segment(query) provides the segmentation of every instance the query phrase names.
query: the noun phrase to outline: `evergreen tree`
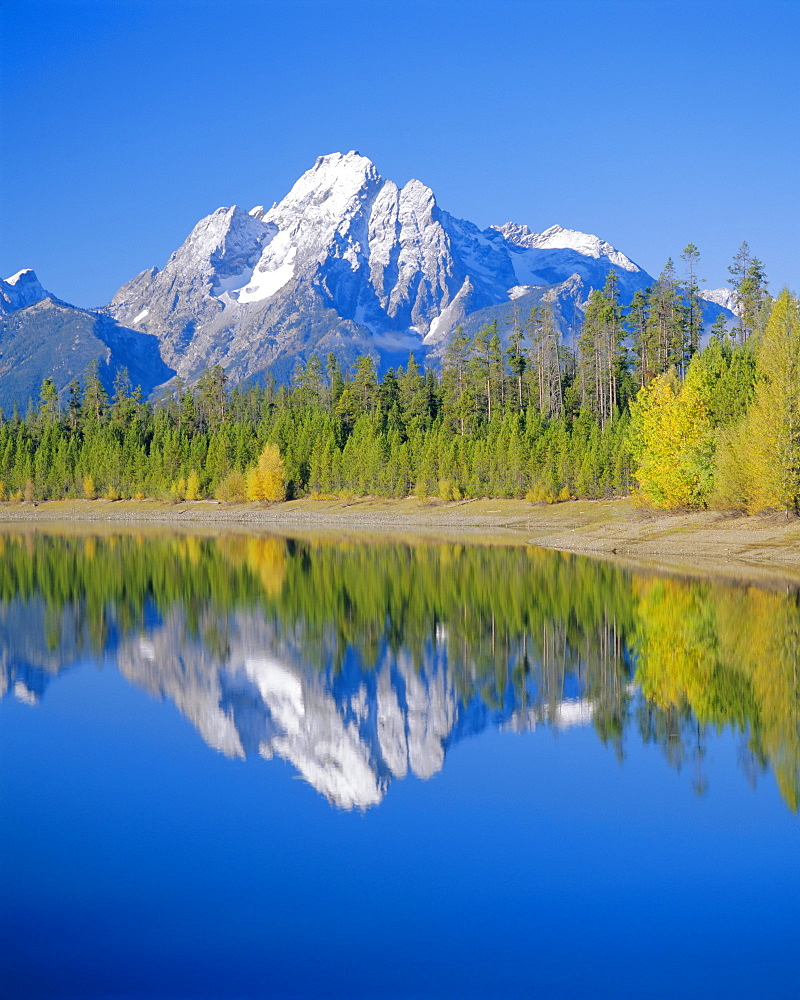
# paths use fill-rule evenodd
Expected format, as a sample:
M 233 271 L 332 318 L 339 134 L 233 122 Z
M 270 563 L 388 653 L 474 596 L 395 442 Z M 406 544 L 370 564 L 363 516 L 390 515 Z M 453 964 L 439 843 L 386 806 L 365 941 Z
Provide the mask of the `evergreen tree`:
M 648 356 L 653 365 L 653 374 L 658 375 L 668 371 L 673 365 L 682 375 L 685 352 L 684 319 L 684 309 L 679 292 L 676 273 L 672 259 L 669 258 L 656 283 L 651 289 L 648 298 Z
M 703 323 L 701 301 L 699 295 L 697 268 L 700 258 L 700 253 L 698 249 L 693 243 L 689 243 L 681 255 L 686 265 L 685 300 L 686 298 L 685 317 L 686 331 L 684 341 L 684 358 L 687 363 L 699 349 Z
M 506 353 L 507 364 L 516 381 L 517 404 L 521 412 L 524 406 L 523 391 L 523 378 L 526 368 L 527 360 L 521 344 L 525 338 L 523 327 L 520 319 L 518 306 L 515 304 L 511 315 L 505 321 L 510 324 L 509 344 Z
M 622 320 L 622 313 L 617 296 L 618 277 L 612 269 L 602 292 L 595 290 L 590 295 L 586 311 L 583 330 L 579 344 L 579 377 L 583 402 L 599 419 L 602 428 L 612 421 L 617 408 L 620 375 L 624 362 L 623 342 L 625 330 Z
M 637 290 L 632 299 L 625 319 L 631 338 L 635 360 L 634 365 L 637 384 L 641 387 L 648 384 L 654 373 L 654 360 L 652 356 L 652 346 L 649 334 L 649 325 L 648 321 L 649 311 L 647 294 L 641 290 Z
M 467 367 L 470 359 L 471 341 L 468 335 L 464 333 L 463 328 L 459 326 L 450 339 L 443 358 L 441 385 L 442 402 L 445 420 L 457 427 L 462 435 L 466 432 L 465 420 L 471 407 L 468 392 Z

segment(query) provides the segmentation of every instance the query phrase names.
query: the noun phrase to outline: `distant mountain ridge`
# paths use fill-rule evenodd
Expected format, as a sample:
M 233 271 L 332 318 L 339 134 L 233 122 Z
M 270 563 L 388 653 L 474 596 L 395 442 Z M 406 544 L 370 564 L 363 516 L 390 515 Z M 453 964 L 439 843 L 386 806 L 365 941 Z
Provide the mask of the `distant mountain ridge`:
M 624 254 L 599 237 L 554 225 L 540 234 L 513 222 L 483 230 L 440 209 L 432 190 L 416 179 L 401 187 L 381 176 L 370 159 L 352 151 L 321 156 L 298 180 L 285 197 L 270 208 L 221 208 L 200 220 L 162 269 L 150 267 L 122 286 L 106 308 L 94 314 L 51 299 L 53 306 L 83 315 L 83 333 L 75 334 L 76 358 L 56 379 L 59 390 L 84 370 L 87 352 L 99 359 L 97 318 L 103 315 L 114 322 L 99 339 L 105 346 L 104 362 L 109 373 L 124 364 L 136 372 L 147 393 L 176 373 L 189 382 L 214 363 L 224 366 L 231 383 L 263 379 L 269 371 L 280 381 L 288 380 L 298 361 L 332 352 L 346 365 L 360 354 L 371 354 L 383 367 L 405 362 L 410 350 L 436 366 L 458 324 L 473 328 L 478 320 L 505 319 L 511 302 L 526 310 L 544 300 L 550 301 L 565 336 L 576 330 L 589 292 L 602 287 L 613 268 L 624 302 L 654 279 Z M 29 394 L 31 379 L 15 378 L 13 351 L 9 364 L 8 341 L 30 327 L 45 354 L 63 352 L 55 321 L 43 324 L 41 303 L 49 298 L 32 271 L 23 271 L 0 283 L 0 406 Z M 709 320 L 729 304 L 720 291 L 707 293 Z

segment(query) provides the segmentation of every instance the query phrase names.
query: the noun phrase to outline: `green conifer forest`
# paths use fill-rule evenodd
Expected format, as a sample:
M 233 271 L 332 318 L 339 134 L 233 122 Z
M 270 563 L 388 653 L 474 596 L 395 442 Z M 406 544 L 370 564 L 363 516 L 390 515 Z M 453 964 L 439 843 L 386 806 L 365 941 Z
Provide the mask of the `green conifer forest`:
M 574 350 L 562 342 L 550 306 L 539 306 L 523 321 L 511 315 L 506 331 L 493 322 L 470 337 L 459 329 L 450 340 L 439 372 L 421 370 L 414 358 L 379 377 L 373 360 L 365 355 L 344 371 L 333 355 L 299 364 L 290 386 L 262 385 L 228 387 L 222 367 L 210 368 L 192 387 L 172 383 L 170 394 L 147 403 L 123 371 L 107 394 L 95 369 L 60 399 L 50 378 L 43 382 L 37 404 L 0 422 L 0 499 L 96 498 L 216 499 L 231 502 L 317 496 L 514 497 L 546 502 L 634 493 L 648 506 L 799 510 L 800 506 L 800 302 L 787 290 L 773 300 L 767 293 L 763 266 L 743 243 L 730 270 L 740 319 L 731 327 L 718 320 L 704 349 L 696 273 L 699 252 L 691 243 L 681 255 L 687 269 L 683 277 L 669 260 L 654 286 L 623 308 L 613 271 L 604 289 L 591 293 Z

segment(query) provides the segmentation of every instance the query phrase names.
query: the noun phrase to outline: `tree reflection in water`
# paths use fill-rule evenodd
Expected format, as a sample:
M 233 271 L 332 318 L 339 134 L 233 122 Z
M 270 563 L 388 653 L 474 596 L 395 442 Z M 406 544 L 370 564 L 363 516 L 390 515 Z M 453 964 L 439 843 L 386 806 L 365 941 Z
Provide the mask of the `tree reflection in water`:
M 742 734 L 741 765 L 750 781 L 770 766 L 788 806 L 796 811 L 800 786 L 800 603 L 797 592 L 642 574 L 605 563 L 525 546 L 489 546 L 371 538 L 289 538 L 241 533 L 212 538 L 181 535 L 8 533 L 0 537 L 0 689 L 34 703 L 53 676 L 88 653 L 112 655 L 127 678 L 156 695 L 171 698 L 213 747 L 229 755 L 282 755 L 339 807 L 365 807 L 379 802 L 391 781 L 410 772 L 426 777 L 440 768 L 450 743 L 493 724 L 518 730 L 544 724 L 561 727 L 589 722 L 622 759 L 626 740 L 637 738 L 660 745 L 671 766 L 690 768 L 699 794 L 707 788 L 703 765 L 707 730 L 730 727 Z

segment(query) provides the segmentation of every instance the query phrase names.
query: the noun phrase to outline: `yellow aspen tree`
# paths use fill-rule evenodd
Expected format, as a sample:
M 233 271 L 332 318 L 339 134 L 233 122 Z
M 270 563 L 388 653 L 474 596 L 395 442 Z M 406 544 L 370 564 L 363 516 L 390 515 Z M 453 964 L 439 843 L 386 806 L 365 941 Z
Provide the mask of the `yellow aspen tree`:
M 200 495 L 200 483 L 199 476 L 195 469 L 190 470 L 190 471 L 186 481 L 185 494 L 185 499 L 189 501 L 197 500 Z
M 748 446 L 741 457 L 745 465 L 748 484 L 747 507 L 752 512 L 770 509 L 800 512 L 800 301 L 785 288 L 774 303 L 757 355 L 757 378 L 754 398 L 746 418 L 744 440 Z
M 713 484 L 714 456 L 714 435 L 704 398 L 706 394 L 705 375 L 699 368 L 691 365 L 686 380 L 681 386 L 673 369 L 665 373 L 640 390 L 631 408 L 631 445 L 637 467 L 635 475 L 639 485 L 641 501 L 653 507 L 666 508 L 705 506 Z
M 260 455 L 256 466 L 249 471 L 246 478 L 247 488 L 247 499 L 251 501 L 263 501 L 272 502 L 284 500 L 286 495 L 286 485 L 285 466 L 279 448 L 276 444 L 267 444 Z

